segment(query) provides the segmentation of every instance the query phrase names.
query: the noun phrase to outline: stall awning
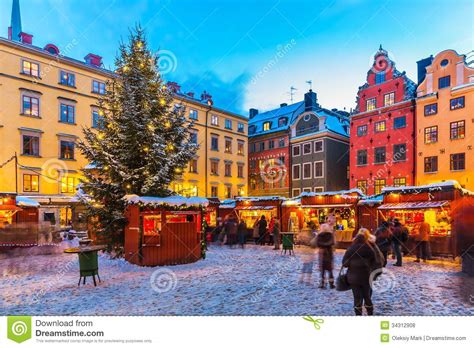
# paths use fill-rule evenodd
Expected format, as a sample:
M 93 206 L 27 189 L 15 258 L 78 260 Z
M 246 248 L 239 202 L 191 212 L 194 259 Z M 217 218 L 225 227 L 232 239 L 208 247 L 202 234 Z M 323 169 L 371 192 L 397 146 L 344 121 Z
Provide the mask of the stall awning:
M 305 208 L 317 208 L 321 209 L 328 208 L 348 208 L 353 206 L 353 204 L 326 204 L 322 205 L 303 205 L 300 207 Z
M 247 206 L 245 207 L 240 207 L 236 209 L 243 210 L 270 210 L 278 208 L 275 206 Z
M 382 205 L 377 209 L 390 210 L 400 210 L 419 209 L 440 208 L 449 205 L 449 201 L 429 201 L 425 202 L 414 202 L 392 203 L 387 203 Z

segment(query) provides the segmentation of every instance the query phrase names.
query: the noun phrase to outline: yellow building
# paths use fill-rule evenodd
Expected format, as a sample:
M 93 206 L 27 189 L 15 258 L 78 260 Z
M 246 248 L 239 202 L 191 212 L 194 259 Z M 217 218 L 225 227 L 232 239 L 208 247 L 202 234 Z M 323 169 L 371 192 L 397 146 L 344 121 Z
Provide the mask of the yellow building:
M 428 184 L 451 179 L 456 180 L 464 187 L 470 190 L 474 190 L 474 115 L 474 69 L 466 65 L 466 56 L 457 54 L 454 50 L 445 50 L 436 55 L 430 65 L 426 66 L 426 76 L 417 89 L 416 114 L 417 145 L 416 180 L 417 185 Z
M 248 155 L 247 131 L 248 119 L 244 117 L 212 106 L 212 99 L 207 99 L 205 93 L 198 99 L 186 94 L 176 93 L 176 103 L 184 106 L 189 119 L 194 122 L 193 131 L 199 147 L 195 159 L 191 161 L 188 169 L 183 173 L 182 177 L 172 184 L 172 189 L 181 195 L 224 198 L 230 198 L 247 194 L 247 182 L 248 170 L 247 165 Z M 173 84 L 175 88 L 180 86 Z
M 105 92 L 105 81 L 112 76 L 112 72 L 102 68 L 101 56 L 90 54 L 82 61 L 66 57 L 69 47 L 60 52 L 56 46 L 49 44 L 43 48 L 32 45 L 32 36 L 21 31 L 21 23 L 13 20 L 8 39 L 0 37 L 0 192 L 16 192 L 20 195 L 31 197 L 41 203 L 40 221 L 52 221 L 58 224 L 66 224 L 71 218 L 71 203 L 81 178 L 81 169 L 89 165 L 76 146 L 84 127 L 94 127 L 99 123 L 100 113 L 97 107 L 98 97 Z M 210 99 L 199 99 L 177 93 L 175 103 L 184 105 L 189 118 L 194 121 L 194 130 L 197 142 L 200 146 L 196 157 L 182 175 L 171 187 L 179 193 L 188 196 L 194 195 L 223 198 L 246 194 L 247 180 L 247 118 L 213 107 Z M 19 18 L 14 6 L 13 18 Z

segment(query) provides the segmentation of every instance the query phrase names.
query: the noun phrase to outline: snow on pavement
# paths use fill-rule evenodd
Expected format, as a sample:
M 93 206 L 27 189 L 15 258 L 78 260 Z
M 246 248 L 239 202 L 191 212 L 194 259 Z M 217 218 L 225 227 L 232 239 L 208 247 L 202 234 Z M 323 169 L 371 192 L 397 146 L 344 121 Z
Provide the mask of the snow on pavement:
M 316 261 L 312 284 L 299 283 L 302 256 L 314 253 L 313 249 L 302 247 L 296 248 L 296 257 L 284 256 L 268 247 L 248 245 L 244 250 L 218 246 L 211 246 L 206 259 L 192 264 L 164 267 L 141 267 L 127 263 L 122 259 L 111 259 L 105 254 L 99 257 L 99 271 L 102 282 L 95 288 L 90 277 L 85 285 L 77 286 L 79 276 L 77 255 L 62 253 L 63 246 L 52 249 L 50 255 L 18 255 L 14 257 L 0 258 L 0 315 L 245 315 L 353 315 L 351 292 L 339 292 L 327 289 L 318 290 L 319 275 Z M 474 315 L 474 289 L 473 278 L 469 278 L 460 272 L 460 265 L 448 262 L 413 263 L 409 257 L 402 268 L 392 267 L 392 259 L 374 291 L 375 313 L 381 315 Z M 334 270 L 336 275 L 340 266 L 343 250 L 337 250 Z

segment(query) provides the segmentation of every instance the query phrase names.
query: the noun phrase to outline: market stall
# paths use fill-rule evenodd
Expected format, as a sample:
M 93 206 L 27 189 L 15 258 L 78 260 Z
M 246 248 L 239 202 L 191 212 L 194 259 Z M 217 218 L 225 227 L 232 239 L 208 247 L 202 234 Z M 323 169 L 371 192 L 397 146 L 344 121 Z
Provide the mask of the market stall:
M 179 196 L 174 196 L 162 198 L 158 197 L 141 197 L 134 195 L 129 195 L 124 198 L 128 202 L 125 214 L 128 221 L 125 231 L 125 259 L 132 263 L 144 266 L 151 266 L 181 264 L 194 262 L 200 259 L 202 254 L 202 218 L 208 203 L 208 199 L 196 197 L 186 198 Z
M 244 221 L 248 229 L 253 229 L 254 223 L 264 215 L 268 222 L 273 218 L 280 219 L 282 203 L 287 199 L 279 196 L 262 196 L 260 197 L 239 197 L 235 199 L 235 211 L 239 219 Z
M 15 215 L 23 209 L 17 206 L 16 201 L 16 193 L 0 193 L 0 229 L 5 228 L 15 222 Z
M 472 225 L 465 222 L 472 219 L 474 200 L 474 193 L 464 189 L 455 181 L 447 181 L 428 185 L 403 187 L 387 187 L 382 190 L 384 195 L 383 204 L 378 207 L 383 220 L 397 219 L 409 229 L 410 237 L 407 247 L 410 251 L 414 251 L 416 243 L 414 232 L 415 225 L 423 220 L 429 223 L 431 229 L 430 236 L 430 246 L 432 255 L 444 255 L 459 256 L 465 240 L 474 233 L 472 229 Z
M 373 235 L 382 220 L 380 212 L 377 208 L 383 203 L 383 195 L 374 195 L 376 196 L 365 197 L 358 201 L 357 206 L 357 219 L 356 217 L 357 228 L 367 228 Z
M 339 247 L 347 246 L 352 240 L 356 228 L 357 208 L 357 204 L 360 199 L 364 197 L 361 191 L 357 189 L 323 192 L 304 192 L 298 197 L 301 201 L 303 225 L 302 231 L 318 231 L 322 223 L 328 223 L 334 226 L 335 232 L 335 238 Z

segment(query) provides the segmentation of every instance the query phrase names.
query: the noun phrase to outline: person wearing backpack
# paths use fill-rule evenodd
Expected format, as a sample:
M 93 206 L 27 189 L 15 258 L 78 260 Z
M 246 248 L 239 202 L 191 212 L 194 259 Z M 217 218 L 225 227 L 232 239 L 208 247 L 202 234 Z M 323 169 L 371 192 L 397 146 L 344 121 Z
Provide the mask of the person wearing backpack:
M 398 267 L 402 266 L 403 255 L 401 249 L 402 245 L 408 241 L 408 230 L 406 226 L 402 225 L 398 219 L 394 219 L 393 235 L 392 242 L 393 250 L 396 256 L 397 261 L 393 265 Z

